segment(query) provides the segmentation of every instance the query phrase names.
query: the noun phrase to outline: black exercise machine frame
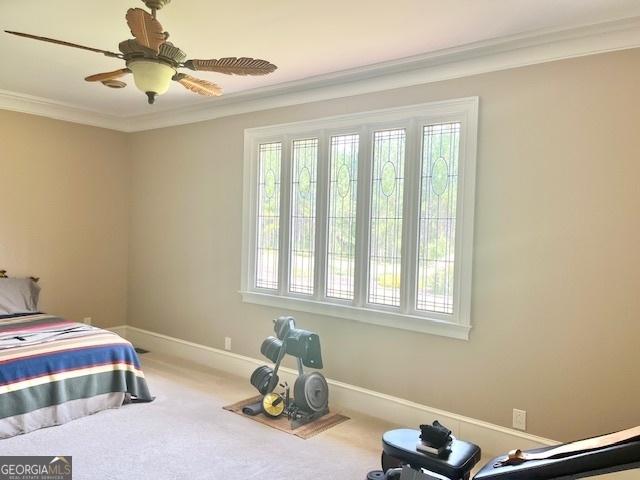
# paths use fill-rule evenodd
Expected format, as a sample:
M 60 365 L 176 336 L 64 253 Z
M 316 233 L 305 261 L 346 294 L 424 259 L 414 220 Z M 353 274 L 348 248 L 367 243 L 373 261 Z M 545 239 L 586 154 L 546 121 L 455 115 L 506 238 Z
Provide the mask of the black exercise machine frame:
M 289 387 L 285 385 L 286 406 L 284 412 L 289 418 L 293 429 L 313 421 L 329 413 L 328 400 L 328 386 L 325 378 L 318 372 L 305 373 L 304 366 L 319 369 L 323 367 L 320 343 L 318 335 L 303 329 L 296 328 L 295 319 L 289 316 L 282 316 L 273 320 L 276 337 L 267 337 L 261 347 L 261 353 L 274 363 L 274 368 L 263 366 L 255 370 L 251 377 L 251 382 L 263 396 L 273 392 L 279 383 L 278 371 L 284 358 L 287 354 L 296 357 L 298 374 L 294 387 L 294 400 L 289 403 Z M 319 385 L 325 394 L 325 398 L 318 404 L 314 405 L 314 400 L 306 396 L 308 386 L 314 384 Z M 266 386 L 267 375 L 271 375 Z M 275 351 L 279 342 L 281 347 Z
M 273 369 L 273 373 L 267 388 L 267 393 L 271 392 L 278 386 L 278 378 L 277 373 L 283 360 L 287 353 L 287 348 L 291 341 L 290 332 L 296 330 L 295 325 L 295 320 L 291 317 L 280 317 L 274 321 L 275 329 L 279 339 L 282 343 L 275 363 Z M 298 376 L 304 375 L 304 361 L 317 365 L 317 368 L 322 368 L 322 359 L 318 353 L 317 357 L 310 360 L 301 355 L 295 356 L 297 363 Z
M 509 463 L 505 460 L 510 457 L 505 455 L 492 459 L 474 476 L 472 480 L 573 480 L 640 468 L 640 438 L 636 437 L 629 440 L 595 449 L 574 452 L 558 457 Z M 471 480 L 471 469 L 477 464 L 481 457 L 480 447 L 451 437 L 447 445 L 445 454 L 426 454 L 416 450 L 416 444 L 421 441 L 420 431 L 408 429 L 400 429 L 387 432 L 383 435 L 382 470 L 369 472 L 367 480 L 463 480 Z M 540 454 L 560 447 L 552 446 L 526 451 L 530 454 Z

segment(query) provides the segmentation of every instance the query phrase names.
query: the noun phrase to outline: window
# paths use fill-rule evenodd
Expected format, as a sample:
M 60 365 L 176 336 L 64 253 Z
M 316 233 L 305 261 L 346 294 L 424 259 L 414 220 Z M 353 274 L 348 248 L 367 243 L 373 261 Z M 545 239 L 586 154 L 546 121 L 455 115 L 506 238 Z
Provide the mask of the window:
M 245 164 L 242 293 L 244 301 L 279 307 L 285 312 L 298 310 L 465 339 L 470 331 L 471 265 L 473 227 L 478 98 L 468 98 L 255 129 L 245 130 Z

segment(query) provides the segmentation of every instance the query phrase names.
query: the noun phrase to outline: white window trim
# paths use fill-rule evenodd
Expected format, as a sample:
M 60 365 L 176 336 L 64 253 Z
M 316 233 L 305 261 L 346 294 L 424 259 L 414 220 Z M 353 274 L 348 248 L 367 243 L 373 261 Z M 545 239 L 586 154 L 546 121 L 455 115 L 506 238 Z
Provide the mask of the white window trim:
M 242 301 L 288 310 L 300 311 L 354 320 L 367 323 L 467 340 L 471 327 L 471 289 L 478 118 L 479 97 L 468 97 L 459 99 L 344 115 L 293 123 L 246 129 L 244 139 L 243 228 L 241 287 Z M 291 140 L 313 136 L 319 139 L 319 166 L 325 162 L 327 140 L 330 136 L 350 130 L 360 134 L 360 169 L 368 169 L 368 163 L 362 160 L 371 158 L 371 147 L 368 135 L 374 127 L 388 128 L 393 125 L 405 127 L 408 131 L 418 128 L 421 123 L 453 122 L 461 122 L 458 182 L 458 191 L 454 277 L 454 315 L 416 311 L 414 304 L 403 310 L 367 305 L 366 297 L 366 280 L 368 273 L 362 266 L 368 262 L 356 262 L 356 275 L 360 275 L 360 290 L 355 292 L 355 305 L 334 298 L 329 302 L 318 296 L 298 295 L 288 291 L 288 249 L 283 249 L 289 242 L 288 221 L 281 222 L 279 263 L 279 288 L 277 292 L 253 287 L 255 262 L 258 156 L 258 144 L 283 140 L 282 151 L 281 218 L 287 218 L 289 211 L 289 189 L 284 182 L 289 182 Z M 419 188 L 419 179 L 405 177 L 405 201 L 405 219 L 418 217 L 416 196 Z M 411 243 L 403 241 L 403 252 L 406 247 L 414 259 L 418 241 L 415 222 L 406 222 L 405 237 L 413 239 Z M 410 140 L 423 137 L 409 134 L 406 149 L 407 163 L 420 161 L 421 146 Z M 358 235 L 366 231 L 368 201 L 358 200 Z M 326 233 L 326 222 L 320 222 L 316 229 L 316 247 L 325 248 L 321 240 Z M 408 268 L 403 268 L 403 283 L 413 288 L 416 280 L 410 274 Z M 356 259 L 367 253 L 369 241 L 361 241 L 357 246 Z M 315 277 L 320 286 L 324 285 L 324 268 L 316 265 Z M 368 195 L 369 185 L 360 180 L 358 195 Z M 326 208 L 323 193 L 318 198 L 319 209 Z M 319 192 L 321 183 L 325 181 L 324 172 L 317 176 Z M 359 179 L 367 177 L 366 172 L 360 172 Z M 409 257 L 403 254 L 403 267 Z M 404 296 L 409 288 L 403 288 Z

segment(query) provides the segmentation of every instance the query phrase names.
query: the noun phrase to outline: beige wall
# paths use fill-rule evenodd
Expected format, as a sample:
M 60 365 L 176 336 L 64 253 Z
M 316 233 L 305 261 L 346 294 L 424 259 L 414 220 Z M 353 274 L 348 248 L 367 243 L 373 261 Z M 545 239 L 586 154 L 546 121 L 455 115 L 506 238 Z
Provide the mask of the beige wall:
M 536 66 L 374 94 L 230 117 L 208 122 L 130 135 L 0 110 L 0 266 L 14 274 L 42 276 L 42 308 L 77 320 L 89 315 L 100 326 L 120 325 L 127 319 L 132 325 L 217 347 L 230 335 L 235 352 L 256 357 L 262 339 L 270 333 L 270 318 L 285 312 L 240 302 L 243 132 L 244 128 L 478 94 L 481 98 L 471 341 L 466 342 L 291 311 L 303 326 L 321 333 L 328 377 L 507 426 L 514 406 L 528 411 L 529 432 L 563 440 L 640 424 L 640 381 L 638 377 L 640 326 L 640 186 L 640 98 L 637 87 L 640 74 L 639 49 Z
M 124 324 L 126 320 L 128 237 L 128 167 L 126 134 L 0 110 L 0 267 L 17 276 L 41 276 L 41 309 L 76 320 L 91 316 L 95 325 L 108 326 Z
M 428 101 L 477 95 L 481 97 L 471 340 L 467 342 L 358 323 L 352 321 L 292 312 L 303 326 L 320 332 L 329 377 L 510 427 L 513 407 L 528 410 L 529 432 L 562 440 L 640 424 L 640 347 L 640 185 L 640 95 L 640 49 L 552 63 L 368 95 L 241 115 L 190 125 L 134 134 L 131 138 L 132 182 L 129 306 L 129 324 L 220 348 L 226 335 L 232 337 L 234 351 L 256 357 L 262 339 L 270 333 L 270 319 L 285 312 L 240 302 L 243 133 L 245 128 Z

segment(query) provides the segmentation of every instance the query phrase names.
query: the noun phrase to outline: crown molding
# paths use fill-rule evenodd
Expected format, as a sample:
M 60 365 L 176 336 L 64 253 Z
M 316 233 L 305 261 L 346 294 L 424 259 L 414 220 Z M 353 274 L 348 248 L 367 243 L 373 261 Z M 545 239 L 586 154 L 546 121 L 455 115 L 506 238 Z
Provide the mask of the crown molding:
M 55 119 L 69 122 L 115 130 L 126 131 L 123 127 L 123 120 L 126 124 L 126 119 L 112 115 L 102 113 L 77 106 L 44 98 L 4 90 L 0 90 L 0 110 L 7 110 Z
M 0 90 L 0 108 L 127 132 L 134 132 L 194 123 L 239 114 L 412 86 L 553 61 L 640 47 L 640 16 L 565 29 L 548 29 L 489 40 L 441 50 L 425 54 L 251 90 L 229 94 L 222 98 L 205 101 L 198 105 L 148 114 L 129 116 L 110 115 L 42 98 Z

